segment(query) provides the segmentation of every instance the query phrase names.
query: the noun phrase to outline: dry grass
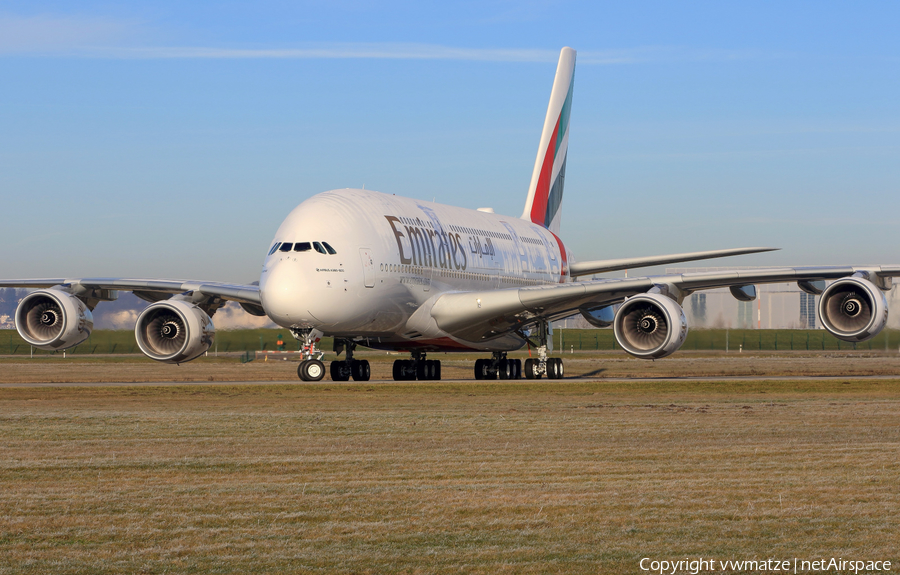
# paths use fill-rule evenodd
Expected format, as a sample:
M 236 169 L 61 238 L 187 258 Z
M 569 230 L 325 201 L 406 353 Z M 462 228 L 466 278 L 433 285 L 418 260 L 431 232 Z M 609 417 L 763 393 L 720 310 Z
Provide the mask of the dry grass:
M 0 389 L 0 573 L 574 573 L 636 573 L 640 557 L 766 558 L 770 557 L 898 559 L 900 495 L 900 381 L 846 381 L 787 382 L 547 382 L 339 384 Z

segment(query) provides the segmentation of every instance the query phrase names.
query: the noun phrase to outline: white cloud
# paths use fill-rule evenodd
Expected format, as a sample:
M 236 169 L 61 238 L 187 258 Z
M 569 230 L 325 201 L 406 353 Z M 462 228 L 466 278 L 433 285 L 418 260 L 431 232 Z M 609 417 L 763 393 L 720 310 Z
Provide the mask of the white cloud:
M 338 42 L 309 44 L 290 47 L 224 47 L 135 45 L 136 39 L 148 36 L 146 30 L 136 22 L 118 19 L 77 16 L 46 15 L 25 17 L 0 14 L 0 55 L 97 58 L 102 59 L 372 59 L 555 63 L 559 56 L 559 49 L 517 48 L 469 48 L 430 44 L 389 42 L 357 43 Z M 579 64 L 610 65 L 656 62 L 727 60 L 759 58 L 761 53 L 718 50 L 697 50 L 678 47 L 660 47 L 651 46 L 614 50 L 586 50 L 578 53 Z
M 264 316 L 260 317 L 251 315 L 245 312 L 237 302 L 228 302 L 225 306 L 216 311 L 212 319 L 217 330 L 244 329 L 269 328 L 273 328 L 277 327 L 268 317 Z
M 102 317 L 104 329 L 125 330 L 129 330 L 134 329 L 137 318 L 141 310 L 122 310 L 104 314 Z M 101 323 L 99 321 L 95 323 Z
M 0 54 L 55 54 L 101 45 L 108 45 L 120 42 L 134 33 L 136 28 L 133 23 L 114 19 L 71 16 L 60 16 L 44 15 L 25 17 L 0 14 Z

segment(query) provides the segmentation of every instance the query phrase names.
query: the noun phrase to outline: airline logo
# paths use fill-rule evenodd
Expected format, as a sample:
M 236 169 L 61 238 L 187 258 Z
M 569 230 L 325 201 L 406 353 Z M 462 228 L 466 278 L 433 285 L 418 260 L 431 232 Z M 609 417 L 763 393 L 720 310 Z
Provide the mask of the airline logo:
M 566 98 L 557 120 L 542 161 L 540 173 L 533 200 L 531 212 L 531 221 L 550 229 L 559 212 L 562 200 L 565 177 L 569 121 L 574 83 L 574 79 L 570 82 Z
M 402 264 L 424 267 L 461 270 L 466 270 L 468 262 L 466 252 L 463 246 L 460 234 L 445 232 L 441 229 L 435 230 L 427 227 L 426 223 L 419 219 L 401 218 L 391 215 L 384 215 L 392 230 L 396 240 Z

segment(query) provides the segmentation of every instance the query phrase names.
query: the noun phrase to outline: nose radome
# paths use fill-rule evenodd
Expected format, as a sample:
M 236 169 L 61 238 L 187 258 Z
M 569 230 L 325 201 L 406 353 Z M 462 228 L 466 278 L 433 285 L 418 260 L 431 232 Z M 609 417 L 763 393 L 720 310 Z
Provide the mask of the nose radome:
M 263 307 L 269 317 L 275 322 L 281 324 L 289 323 L 297 320 L 300 313 L 299 304 L 302 298 L 298 297 L 303 284 L 296 269 L 292 266 L 277 263 L 269 267 L 260 281 L 260 290 Z

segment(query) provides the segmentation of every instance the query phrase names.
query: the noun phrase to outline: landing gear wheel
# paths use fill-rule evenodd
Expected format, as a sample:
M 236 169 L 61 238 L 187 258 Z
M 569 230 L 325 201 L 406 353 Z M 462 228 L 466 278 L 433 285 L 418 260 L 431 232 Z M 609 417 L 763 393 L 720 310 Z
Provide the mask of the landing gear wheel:
M 512 379 L 511 372 L 514 368 L 510 365 L 510 361 L 506 359 L 501 359 L 498 363 L 498 378 L 502 380 Z
M 329 370 L 332 381 L 348 381 L 350 376 L 350 370 L 348 369 L 346 361 L 332 361 Z
M 564 370 L 563 363 L 562 359 L 558 358 L 549 358 L 547 361 L 548 378 L 555 379 L 560 379 L 564 377 Z
M 474 369 L 475 379 L 480 380 L 484 379 L 484 369 L 483 365 L 485 360 L 481 359 L 477 359 L 475 363 Z
M 324 376 L 326 371 L 324 365 L 321 361 L 314 359 L 301 362 L 298 368 L 298 374 L 303 381 L 320 381 Z
M 367 360 L 360 360 L 358 361 L 354 360 L 351 365 L 351 374 L 354 381 L 369 381 L 371 374 L 370 365 Z
M 541 376 L 541 374 L 537 373 L 536 366 L 537 368 L 537 360 L 530 358 L 525 361 L 524 370 L 526 379 L 539 379 Z
M 409 360 L 395 360 L 393 366 L 392 373 L 394 381 L 399 381 L 416 380 L 416 373 L 413 362 Z
M 514 360 L 509 360 L 511 367 L 511 372 L 510 379 L 521 379 L 522 375 L 522 362 L 518 358 Z
M 433 379 L 436 380 L 441 380 L 441 361 L 439 360 L 435 360 L 434 362 Z

